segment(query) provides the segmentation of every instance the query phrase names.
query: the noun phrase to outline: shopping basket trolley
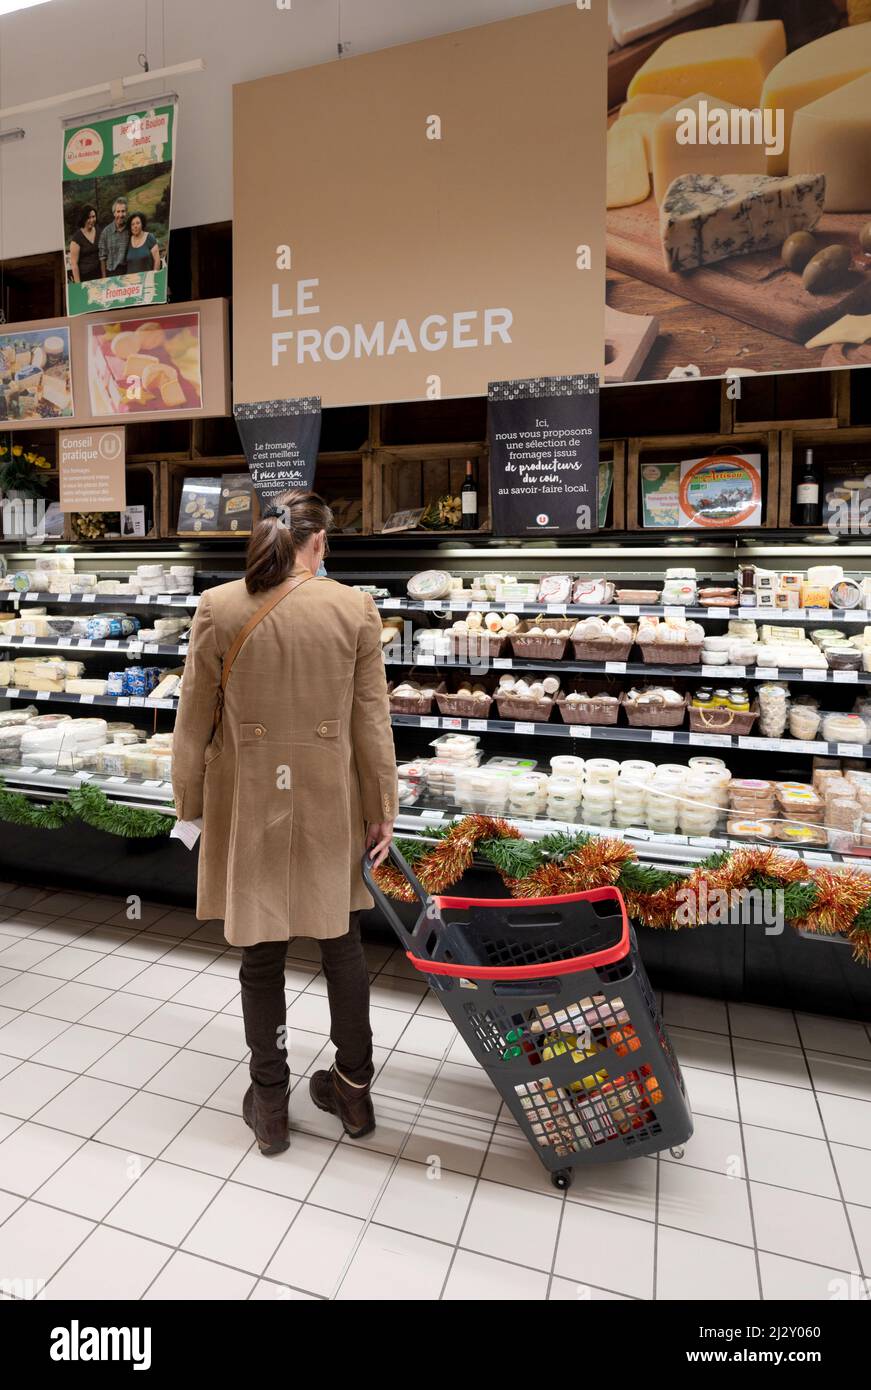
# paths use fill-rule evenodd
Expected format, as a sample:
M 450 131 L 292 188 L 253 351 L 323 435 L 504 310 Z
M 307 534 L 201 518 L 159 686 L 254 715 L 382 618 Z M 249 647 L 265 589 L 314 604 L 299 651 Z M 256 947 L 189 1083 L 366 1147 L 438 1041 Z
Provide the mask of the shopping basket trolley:
M 558 1189 L 568 1188 L 576 1164 L 641 1156 L 668 1149 L 678 1158 L 694 1127 L 680 1068 L 664 1029 L 620 892 L 613 887 L 538 899 L 478 899 L 427 895 L 395 844 L 389 856 L 413 889 L 422 910 L 410 930 L 374 880 L 367 856 L 363 862 L 363 877 L 414 966 L 424 976 L 475 1057 L 511 1111 Z

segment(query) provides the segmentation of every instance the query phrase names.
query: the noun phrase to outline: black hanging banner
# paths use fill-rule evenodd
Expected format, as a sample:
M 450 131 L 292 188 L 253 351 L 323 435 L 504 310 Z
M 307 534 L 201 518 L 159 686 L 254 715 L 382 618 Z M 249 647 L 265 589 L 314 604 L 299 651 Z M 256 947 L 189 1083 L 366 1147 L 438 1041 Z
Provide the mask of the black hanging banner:
M 492 534 L 521 537 L 532 534 L 565 535 L 598 530 L 599 377 L 595 374 L 490 383 L 488 394 L 488 427 Z
M 255 490 L 263 508 L 285 491 L 310 491 L 313 485 L 321 430 L 321 401 L 318 396 L 294 399 L 236 404 L 233 411 Z

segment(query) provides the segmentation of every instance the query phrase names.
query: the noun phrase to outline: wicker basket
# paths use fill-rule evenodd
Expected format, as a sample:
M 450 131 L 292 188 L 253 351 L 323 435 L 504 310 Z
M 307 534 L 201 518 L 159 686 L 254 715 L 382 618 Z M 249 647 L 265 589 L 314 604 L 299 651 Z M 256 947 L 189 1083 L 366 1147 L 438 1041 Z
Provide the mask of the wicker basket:
M 388 684 L 389 710 L 391 714 L 428 715 L 432 708 L 432 697 L 419 695 L 398 695 L 393 694 L 395 683 Z M 440 686 L 439 691 L 443 690 L 445 686 Z
M 692 732 L 705 733 L 719 733 L 739 735 L 749 735 L 759 715 L 758 705 L 753 705 L 749 711 L 736 711 L 725 708 L 706 709 L 694 707 L 690 704 L 688 708 L 689 714 L 689 727 Z
M 553 700 L 537 701 L 514 696 L 497 696 L 496 700 L 498 712 L 500 719 L 530 722 L 546 722 L 550 719 L 553 707 Z
M 684 722 L 687 705 L 687 696 L 682 703 L 669 705 L 664 704 L 655 705 L 650 703 L 642 704 L 624 697 L 623 704 L 628 724 L 633 727 L 650 728 L 679 728 Z
M 521 623 L 509 636 L 514 656 L 530 660 L 560 660 L 564 658 L 569 637 L 576 623 L 576 619 L 566 618 L 541 617 Z M 529 630 L 535 626 L 552 628 L 559 633 L 558 637 L 529 636 Z
M 701 660 L 701 644 L 652 642 L 639 645 L 644 664 L 661 665 L 699 665 Z
M 493 695 L 488 693 L 486 700 L 474 698 L 467 694 L 460 692 L 450 692 L 444 689 L 438 689 L 435 694 L 436 702 L 440 712 L 443 716 L 477 719 L 486 719 L 489 715 L 493 699 Z
M 557 698 L 556 703 L 564 724 L 615 725 L 618 721 L 620 701 L 608 700 L 604 701 L 595 695 L 581 702 L 569 704 L 565 695 L 561 694 Z
M 635 639 L 636 627 L 631 624 L 632 628 L 632 636 L 628 642 L 617 642 L 605 639 L 580 640 L 573 637 L 572 643 L 576 660 L 594 662 L 624 661 L 628 659 L 631 648 Z
M 451 631 L 450 635 L 453 655 L 460 660 L 477 661 L 499 657 L 507 650 L 508 640 L 506 634 L 495 634 L 483 629 L 473 630 L 465 634 Z

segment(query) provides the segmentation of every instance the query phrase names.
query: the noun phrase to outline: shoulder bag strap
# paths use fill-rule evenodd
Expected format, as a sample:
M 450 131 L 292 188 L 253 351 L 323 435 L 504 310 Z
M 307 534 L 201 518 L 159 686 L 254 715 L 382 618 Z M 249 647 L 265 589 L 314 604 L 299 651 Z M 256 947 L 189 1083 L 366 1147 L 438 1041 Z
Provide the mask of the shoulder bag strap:
M 222 718 L 225 693 L 228 680 L 235 661 L 244 643 L 261 621 L 286 597 L 302 584 L 314 577 L 309 571 L 285 581 L 249 619 L 235 637 L 223 661 L 219 691 L 214 720 L 214 729 L 217 730 Z

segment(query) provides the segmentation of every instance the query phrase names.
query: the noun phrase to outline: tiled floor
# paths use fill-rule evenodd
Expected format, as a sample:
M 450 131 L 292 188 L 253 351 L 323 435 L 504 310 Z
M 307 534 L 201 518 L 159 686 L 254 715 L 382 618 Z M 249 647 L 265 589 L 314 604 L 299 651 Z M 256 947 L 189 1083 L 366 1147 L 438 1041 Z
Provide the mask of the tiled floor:
M 0 885 L 0 1290 L 0 1297 L 193 1299 L 823 1299 L 867 1297 L 871 1286 L 871 1035 L 863 1024 L 666 994 L 663 1013 L 685 1071 L 697 1128 L 680 1163 L 669 1155 L 579 1169 L 568 1195 L 558 1194 L 445 1016 L 398 951 L 368 945 L 376 1042 L 376 1132 L 356 1145 L 308 1099 L 307 1074 L 331 1060 L 324 981 L 314 943 L 292 942 L 287 965 L 294 1134 L 290 1153 L 269 1160 L 260 1156 L 238 1112 L 247 1077 L 238 992 L 238 953 L 228 950 L 216 924 L 200 925 L 190 913 L 145 904 L 140 920 L 128 920 L 124 900 Z

